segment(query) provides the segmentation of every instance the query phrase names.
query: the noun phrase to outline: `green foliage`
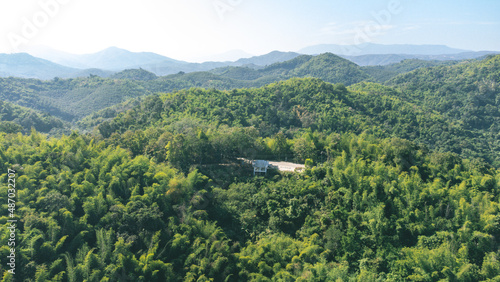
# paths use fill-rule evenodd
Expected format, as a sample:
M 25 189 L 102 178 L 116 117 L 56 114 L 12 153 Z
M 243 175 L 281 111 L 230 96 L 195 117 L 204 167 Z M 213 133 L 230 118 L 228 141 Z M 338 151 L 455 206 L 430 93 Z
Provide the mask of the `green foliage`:
M 130 131 L 130 138 L 142 136 L 165 136 L 165 159 L 150 155 L 148 147 L 141 149 L 126 139 L 111 137 L 102 141 L 80 134 L 49 139 L 34 130 L 30 135 L 0 134 L 1 170 L 17 169 L 18 200 L 16 214 L 24 224 L 19 227 L 19 246 L 16 253 L 25 270 L 15 278 L 27 279 L 81 281 L 133 279 L 141 281 L 239 281 L 244 280 L 328 281 L 357 279 L 399 281 L 407 279 L 436 281 L 442 279 L 470 281 L 493 279 L 499 275 L 497 256 L 500 235 L 498 171 L 449 153 L 434 152 L 407 140 L 395 138 L 380 139 L 372 135 L 332 134 L 308 131 L 290 140 L 282 132 L 268 139 L 260 137 L 254 128 L 220 126 L 219 128 L 187 127 L 178 123 L 171 128 Z M 303 174 L 270 174 L 266 177 L 252 177 L 252 170 L 240 169 L 236 162 L 220 163 L 214 167 L 207 164 L 222 152 L 232 158 L 244 153 L 252 145 L 256 154 L 270 154 L 277 158 L 282 157 L 282 147 L 297 153 L 299 159 L 313 153 L 315 162 L 306 157 L 307 167 Z M 234 178 L 224 182 L 214 177 L 223 166 L 232 171 Z M 4 228 L 0 236 L 5 239 L 9 231 Z M 140 141 L 156 146 L 146 137 Z M 4 184 L 7 176 L 5 172 L 0 177 Z M 318 152 L 326 152 L 322 162 Z
M 398 76 L 386 83 L 399 89 L 398 94 L 399 98 L 433 110 L 440 113 L 449 119 L 460 122 L 462 128 L 473 133 L 474 137 L 463 140 L 460 145 L 465 150 L 474 150 L 478 147 L 483 148 L 480 157 L 489 161 L 497 166 L 500 164 L 499 145 L 498 141 L 500 129 L 500 113 L 498 107 L 500 100 L 500 55 L 489 57 L 481 61 L 464 62 L 451 66 L 443 66 L 419 69 L 409 73 Z
M 378 82 L 383 83 L 387 81 L 400 74 L 406 73 L 417 69 L 424 68 L 429 68 L 437 66 L 446 65 L 453 65 L 458 63 L 458 61 L 432 61 L 416 59 L 407 59 L 400 61 L 402 62 L 381 66 L 368 66 L 362 67 L 362 70 L 371 76 L 374 80 Z
M 252 70 L 245 68 L 230 68 L 227 72 L 217 73 L 208 72 L 180 73 L 159 78 L 147 71 L 140 69 L 122 71 L 109 78 L 103 78 L 93 75 L 85 78 L 63 79 L 57 78 L 47 81 L 33 79 L 11 78 L 0 78 L 0 100 L 8 101 L 23 106 L 43 111 L 66 121 L 77 121 L 99 110 L 124 102 L 128 99 L 140 97 L 159 92 L 168 92 L 178 89 L 186 89 L 194 87 L 225 89 L 231 89 L 245 87 L 260 87 L 269 83 L 296 77 L 317 77 L 333 83 L 342 83 L 349 85 L 369 78 L 358 66 L 346 60 L 332 54 L 323 54 L 318 56 L 301 56 L 284 63 L 278 63 L 259 70 Z
M 154 80 L 158 77 L 155 74 L 145 70 L 141 69 L 130 69 L 122 71 L 111 76 L 111 78 L 118 79 L 126 79 L 144 81 L 149 81 Z
M 67 125 L 63 121 L 58 118 L 50 116 L 49 114 L 43 113 L 7 102 L 0 101 L 0 132 L 12 133 L 19 132 L 28 133 L 33 128 L 41 132 L 48 133 L 50 132 L 54 134 L 58 133 L 62 133 Z
M 405 86 L 397 76 L 398 89 L 367 82 L 348 86 L 330 84 L 314 78 L 293 79 L 259 88 L 226 91 L 196 88 L 149 96 L 96 114 L 102 123 L 91 133 L 72 132 L 69 136 L 49 137 L 32 129 L 29 135 L 18 133 L 20 127 L 9 120 L 4 124 L 7 132 L 0 133 L 0 197 L 7 198 L 7 169 L 16 170 L 16 216 L 19 221 L 16 237 L 16 261 L 23 270 L 15 274 L 16 281 L 318 281 L 497 281 L 500 275 L 499 251 L 500 243 L 500 171 L 478 157 L 494 162 L 497 154 L 480 146 L 488 141 L 482 127 L 469 124 L 465 118 L 451 122 L 454 114 L 425 99 L 434 95 L 432 91 L 412 92 L 415 97 L 407 95 L 418 72 L 443 72 L 443 81 L 454 81 L 449 74 L 459 75 L 460 82 L 472 80 L 476 71 L 485 79 L 470 85 L 473 93 L 476 86 L 486 92 L 485 105 L 491 105 L 495 87 L 485 81 L 495 81 L 497 56 L 483 61 L 416 71 L 409 74 L 411 83 Z M 294 161 L 307 164 L 302 173 L 279 172 L 270 169 L 265 176 L 254 176 L 249 160 L 257 159 Z M 43 82 L 28 80 L 33 89 L 75 83 L 83 87 L 112 87 L 109 80 L 93 77 L 84 79 Z M 312 59 L 306 56 L 273 67 L 277 73 L 305 68 Z M 5 281 L 13 281 L 6 264 L 9 247 L 0 246 L 0 270 Z M 127 78 L 115 84 L 139 85 L 146 82 Z M 0 238 L 5 243 L 11 234 L 8 228 L 1 228 Z M 447 103 L 452 91 L 444 90 L 443 102 Z M 328 54 L 317 59 L 327 61 L 337 59 Z M 34 98 L 28 92 L 20 92 L 22 99 Z M 476 142 L 465 150 L 460 142 Z M 17 107 L 4 103 L 5 113 Z M 0 81 L 16 84 L 21 82 L 11 78 Z M 7 225 L 8 216 L 1 216 L 1 224 Z M 148 82 L 162 83 L 162 77 Z M 84 123 L 92 126 L 94 121 L 87 119 Z M 169 78 L 186 76 L 179 73 Z M 434 87 L 432 81 L 424 87 Z
M 461 122 L 454 121 L 441 114 L 422 106 L 397 98 L 400 94 L 397 90 L 374 83 L 361 83 L 350 86 L 348 91 L 342 84 L 333 85 L 317 79 L 305 78 L 285 81 L 254 89 L 243 89 L 228 91 L 193 89 L 147 97 L 140 104 L 119 113 L 115 118 L 106 120 L 96 128 L 106 138 L 119 133 L 115 138 L 128 140 L 131 135 L 128 130 L 135 131 L 134 145 L 127 145 L 135 153 L 153 140 L 141 140 L 148 137 L 157 138 L 165 132 L 151 135 L 152 128 L 166 128 L 173 136 L 164 136 L 164 147 L 169 142 L 170 157 L 175 166 L 187 170 L 191 164 L 210 163 L 236 157 L 246 157 L 248 152 L 242 152 L 242 148 L 252 149 L 257 156 L 283 160 L 294 160 L 302 163 L 308 158 L 315 160 L 325 158 L 327 150 L 320 150 L 317 138 L 309 130 L 327 133 L 357 133 L 368 132 L 382 138 L 395 136 L 427 145 L 431 149 L 436 149 L 456 153 L 469 158 L 481 158 L 493 162 L 491 150 L 484 145 L 489 139 L 477 132 L 466 129 Z M 228 126 L 232 128 L 253 127 L 255 130 L 251 138 L 256 141 L 223 141 L 214 136 L 221 126 Z M 213 156 L 201 156 L 198 152 L 202 149 L 201 145 L 213 148 Z M 229 148 L 238 142 L 243 147 L 236 152 L 224 152 L 224 148 Z M 197 137 L 200 129 L 208 140 L 202 141 Z M 294 142 L 284 144 L 282 137 L 294 138 Z M 263 141 L 255 140 L 255 136 L 265 137 Z M 149 134 L 137 135 L 149 130 Z M 180 164 L 179 160 L 185 161 L 184 165 Z
M 18 105 L 42 111 L 56 117 L 58 117 L 66 121 L 76 121 L 93 112 L 125 101 L 128 99 L 154 93 L 140 85 L 142 81 L 135 81 L 127 79 L 122 80 L 107 78 L 102 78 L 95 76 L 91 76 L 86 78 L 66 79 L 55 79 L 47 81 L 43 81 L 34 79 L 8 78 L 0 78 L 0 100 L 11 102 Z

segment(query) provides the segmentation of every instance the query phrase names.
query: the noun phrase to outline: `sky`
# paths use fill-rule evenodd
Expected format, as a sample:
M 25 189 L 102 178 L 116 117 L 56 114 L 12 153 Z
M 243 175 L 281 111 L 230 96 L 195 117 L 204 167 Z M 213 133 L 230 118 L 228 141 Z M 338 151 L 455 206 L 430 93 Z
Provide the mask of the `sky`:
M 261 55 L 275 50 L 284 51 L 298 51 L 302 48 L 318 44 L 352 44 L 369 42 L 383 44 L 436 44 L 474 51 L 485 50 L 500 51 L 500 0 L 418 0 L 258 0 L 57 0 L 0 0 L 0 53 L 12 53 L 25 51 L 36 46 L 44 46 L 71 53 L 79 54 L 92 53 L 114 46 L 136 52 L 154 52 L 177 60 L 199 61 L 212 55 L 240 49 L 238 54 Z

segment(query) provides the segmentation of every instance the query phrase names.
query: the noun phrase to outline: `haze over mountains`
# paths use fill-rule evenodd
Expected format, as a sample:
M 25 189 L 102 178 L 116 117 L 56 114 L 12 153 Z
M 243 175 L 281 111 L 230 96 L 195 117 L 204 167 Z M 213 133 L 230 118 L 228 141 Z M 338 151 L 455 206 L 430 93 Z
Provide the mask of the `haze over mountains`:
M 384 45 L 368 43 L 357 45 L 317 45 L 308 47 L 295 52 L 286 52 L 274 51 L 264 55 L 230 61 L 214 61 L 199 63 L 193 63 L 177 60 L 151 52 L 133 52 L 115 47 L 111 47 L 93 54 L 76 55 L 47 48 L 32 49 L 29 53 L 0 54 L 0 76 L 5 77 L 10 76 L 28 78 L 51 79 L 55 77 L 68 78 L 86 76 L 92 74 L 106 77 L 122 70 L 142 68 L 160 76 L 184 72 L 208 71 L 217 68 L 230 66 L 234 67 L 245 66 L 254 69 L 259 69 L 274 63 L 287 61 L 297 57 L 302 54 L 315 55 L 328 52 L 341 56 L 361 66 L 378 65 L 386 65 L 399 62 L 406 59 L 435 60 L 455 60 L 472 59 L 499 52 L 491 51 L 476 52 L 448 47 L 441 45 Z M 218 58 L 239 55 L 243 56 L 245 52 L 233 51 Z
M 408 54 L 431 55 L 456 54 L 469 51 L 467 50 L 453 48 L 443 45 L 422 45 L 400 44 L 396 44 L 386 45 L 370 43 L 365 43 L 357 45 L 348 45 L 320 44 L 304 48 L 298 51 L 300 53 L 312 55 L 328 52 L 333 53 L 338 55 L 355 56 L 375 54 Z

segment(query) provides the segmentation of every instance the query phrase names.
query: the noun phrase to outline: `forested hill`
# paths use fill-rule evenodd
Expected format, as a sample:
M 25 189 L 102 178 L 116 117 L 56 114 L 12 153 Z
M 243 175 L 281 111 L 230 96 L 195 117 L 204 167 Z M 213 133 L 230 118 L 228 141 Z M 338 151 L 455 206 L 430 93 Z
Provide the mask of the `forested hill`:
M 83 78 L 67 79 L 56 78 L 52 80 L 44 81 L 34 79 L 8 78 L 0 78 L 0 99 L 48 113 L 67 121 L 77 121 L 92 113 L 125 101 L 129 99 L 149 95 L 160 92 L 169 92 L 180 89 L 188 89 L 192 87 L 211 88 L 226 90 L 241 88 L 261 87 L 271 83 L 297 77 L 314 77 L 330 83 L 341 83 L 347 86 L 364 81 L 385 81 L 401 73 L 407 72 L 415 69 L 444 63 L 431 63 L 414 60 L 384 67 L 362 68 L 351 62 L 329 53 L 316 56 L 302 55 L 288 61 L 274 64 L 260 69 L 255 69 L 247 67 L 228 67 L 216 69 L 208 72 L 181 73 L 160 77 L 143 69 L 122 71 L 109 78 L 104 78 L 94 75 Z M 472 70 L 480 63 L 472 61 L 465 63 Z M 425 72 L 416 72 L 416 76 L 423 80 L 427 80 Z M 389 84 L 396 85 L 397 81 Z
M 496 155 L 496 166 L 500 165 L 499 153 L 500 125 L 500 54 L 481 61 L 464 62 L 451 66 L 441 66 L 430 68 L 423 68 L 398 76 L 387 82 L 387 84 L 400 90 L 399 98 L 432 109 L 453 120 L 458 121 L 463 124 L 463 128 L 483 135 L 488 139 L 487 143 L 491 151 L 490 155 Z M 470 144 L 465 144 L 464 148 L 470 148 Z
M 0 80 L 1 99 L 54 112 L 68 120 L 79 120 L 85 113 L 104 108 L 79 123 L 88 130 L 50 138 L 33 130 L 24 135 L 14 119 L 28 113 L 52 126 L 58 120 L 5 102 L 1 104 L 0 144 L 0 193 L 3 199 L 12 198 L 12 187 L 15 182 L 15 203 L 3 201 L 1 223 L 7 227 L 10 212 L 16 220 L 15 245 L 16 275 L 9 274 L 8 256 L 14 251 L 6 244 L 0 245 L 0 271 L 3 281 L 380 281 L 500 281 L 500 182 L 498 133 L 495 129 L 498 107 L 498 57 L 448 66 L 421 69 L 396 77 L 385 85 L 353 79 L 364 75 L 356 66 L 327 54 L 316 57 L 304 56 L 257 71 L 230 69 L 209 73 L 179 74 L 158 78 L 143 70 L 127 70 L 112 78 L 91 77 L 78 79 L 44 81 L 9 78 Z M 253 168 L 240 158 L 293 161 L 306 164 L 303 173 L 287 173 L 271 170 L 264 175 L 253 175 Z M 351 85 L 333 84 L 317 78 L 286 78 L 314 73 L 324 79 L 349 78 Z M 9 229 L 0 227 L 0 236 L 5 243 L 12 235 Z M 456 98 L 463 100 L 449 111 L 446 106 Z M 474 115 L 492 124 L 474 123 Z M 337 70 L 332 62 L 345 66 Z M 466 110 L 468 115 L 454 115 Z M 195 85 L 213 88 L 191 88 Z
M 0 78 L 0 99 L 45 112 L 68 121 L 75 121 L 98 110 L 115 105 L 128 99 L 152 94 L 158 92 L 165 92 L 193 87 L 228 89 L 247 87 L 260 87 L 269 83 L 294 77 L 314 76 L 333 83 L 343 83 L 347 85 L 365 80 L 369 77 L 356 65 L 331 53 L 317 56 L 300 56 L 284 63 L 277 63 L 265 68 L 257 70 L 242 67 L 230 68 L 213 73 L 209 72 L 182 73 L 160 77 L 144 70 L 127 70 L 116 74 L 109 78 L 103 78 L 93 75 L 86 78 L 66 79 L 57 78 L 49 81 L 44 81 L 33 79 L 7 78 Z
M 3 100 L 44 112 L 67 121 L 77 121 L 92 113 L 82 124 L 90 132 L 93 126 L 114 117 L 122 110 L 130 109 L 130 104 L 94 114 L 99 110 L 118 104 L 132 98 L 194 87 L 217 89 L 227 89 L 261 87 L 260 89 L 235 90 L 236 96 L 213 90 L 192 90 L 170 94 L 170 104 L 161 109 L 178 116 L 196 115 L 232 125 L 255 126 L 266 136 L 281 130 L 297 129 L 311 126 L 315 129 L 339 132 L 361 132 L 368 129 L 379 136 L 397 136 L 425 144 L 432 148 L 453 152 L 469 158 L 479 157 L 498 167 L 500 163 L 498 135 L 499 131 L 498 90 L 499 56 L 491 57 L 481 61 L 469 61 L 442 66 L 424 67 L 434 64 L 417 61 L 406 61 L 396 65 L 370 69 L 373 78 L 377 72 L 379 79 L 384 80 L 401 72 L 418 69 L 396 77 L 386 83 L 389 87 L 359 81 L 372 80 L 362 69 L 352 63 L 328 53 L 317 56 L 302 56 L 258 70 L 243 67 L 219 69 L 209 72 L 189 73 L 158 77 L 145 70 L 127 70 L 106 79 L 93 75 L 85 78 L 43 81 L 32 79 L 0 78 L 0 95 Z M 305 80 L 301 83 L 281 83 L 265 86 L 274 81 L 281 81 L 293 76 L 317 76 L 327 81 L 336 82 L 354 83 L 342 97 L 324 93 L 326 88 L 318 87 L 319 80 Z M 105 135 L 128 129 L 109 121 L 100 128 Z M 3 118 L 3 121 L 13 122 L 25 127 L 39 122 L 34 121 Z M 173 106 L 186 99 L 186 103 L 195 103 L 198 109 L 184 105 L 180 108 Z M 289 95 L 278 99 L 282 87 Z M 249 102 L 262 104 L 262 108 L 250 107 Z M 39 126 L 38 130 L 46 132 L 52 128 Z M 211 101 L 202 96 L 216 96 Z M 315 97 L 314 90 L 323 95 Z M 164 122 L 173 120 L 169 115 Z
M 153 94 L 143 87 L 140 83 L 127 79 L 124 80 L 103 78 L 91 75 L 90 77 L 74 79 L 56 79 L 48 81 L 43 81 L 34 79 L 6 78 L 0 78 L 0 99 L 7 101 L 26 107 L 42 111 L 67 121 L 71 121 L 76 120 L 95 111 L 124 101 L 128 99 L 150 94 Z
M 402 98 L 430 107 L 455 119 L 463 120 L 466 126 L 470 128 L 490 129 L 493 125 L 495 129 L 499 123 L 498 117 L 500 117 L 499 105 L 500 101 L 500 54 L 481 61 L 464 62 L 451 66 L 442 66 L 431 68 L 422 68 L 393 78 L 387 84 L 401 89 L 403 93 Z
M 159 123 L 144 130 L 131 130 L 109 138 L 73 133 L 69 136 L 49 139 L 35 132 L 27 135 L 0 133 L 0 184 L 2 196 L 7 199 L 7 179 L 14 177 L 17 191 L 15 216 L 18 221 L 15 246 L 16 270 L 15 280 L 64 281 L 330 281 L 494 281 L 500 278 L 499 242 L 500 234 L 500 172 L 479 161 L 464 160 L 451 153 L 439 153 L 409 141 L 397 138 L 380 139 L 370 134 L 341 134 L 306 130 L 292 138 L 281 132 L 264 138 L 252 127 L 203 124 L 192 119 L 181 119 L 171 125 Z M 271 171 L 265 176 L 253 177 L 251 166 L 233 162 L 236 156 L 247 156 L 259 153 L 278 159 L 292 156 L 307 163 L 303 174 L 281 174 Z M 318 83 L 313 92 L 326 88 L 315 97 L 329 96 L 341 113 L 349 95 L 344 88 Z M 280 83 L 258 91 L 277 90 L 276 107 L 280 109 L 279 95 L 290 95 L 287 85 L 313 84 L 312 79 Z M 154 97 L 142 104 L 150 111 L 139 117 L 156 119 L 163 114 L 160 107 L 169 103 L 169 96 L 162 97 L 166 104 L 156 103 Z M 0 269 L 6 282 L 15 279 L 8 273 L 7 256 L 12 252 L 6 244 L 0 247 Z M 0 228 L 0 238 L 10 238 L 10 229 Z M 224 99 L 228 91 L 206 97 Z M 195 89 L 185 95 L 192 96 L 203 91 Z M 234 122 L 228 114 L 221 122 Z M 303 106 L 308 110 L 314 106 L 312 102 Z M 1 216 L 2 223 L 6 224 L 7 216 Z M 280 121 L 281 114 L 270 119 Z
M 383 83 L 391 79 L 400 74 L 407 73 L 414 70 L 422 68 L 427 68 L 444 65 L 453 65 L 458 63 L 461 61 L 439 61 L 412 59 L 407 59 L 400 62 L 387 65 L 367 66 L 362 67 L 362 70 L 368 74 L 377 82 Z
M 98 132 L 107 138 L 115 133 L 123 133 L 129 130 L 146 129 L 151 126 L 155 127 L 172 126 L 188 120 L 192 123 L 207 123 L 237 127 L 254 127 L 261 136 L 271 136 L 280 132 L 291 135 L 303 129 L 323 132 L 348 133 L 361 133 L 365 131 L 380 137 L 396 136 L 424 144 L 430 148 L 457 153 L 469 158 L 482 158 L 492 163 L 499 154 L 492 154 L 487 138 L 482 134 L 472 132 L 463 128 L 462 124 L 427 108 L 397 98 L 399 91 L 373 83 L 361 83 L 346 89 L 342 84 L 335 85 L 316 79 L 307 78 L 289 80 L 254 89 L 237 89 L 229 91 L 194 89 L 180 91 L 148 97 L 139 105 L 120 113 L 112 120 L 105 121 L 98 126 Z M 104 120 L 98 115 L 92 115 L 81 123 L 90 130 L 94 120 Z
M 54 134 L 61 134 L 69 132 L 68 128 L 69 124 L 61 120 L 46 113 L 39 112 L 35 110 L 19 106 L 8 102 L 4 102 L 0 100 L 0 132 L 13 133 L 19 132 L 28 133 L 30 132 L 32 128 L 37 131 Z
M 277 75 L 280 77 L 288 78 L 295 77 L 304 77 L 309 76 L 322 79 L 327 82 L 336 83 L 342 83 L 345 85 L 349 85 L 368 79 L 369 77 L 366 73 L 362 71 L 360 67 L 349 61 L 338 56 L 329 53 L 325 53 L 317 56 L 310 56 L 304 55 L 285 62 L 276 63 L 258 71 L 265 75 Z

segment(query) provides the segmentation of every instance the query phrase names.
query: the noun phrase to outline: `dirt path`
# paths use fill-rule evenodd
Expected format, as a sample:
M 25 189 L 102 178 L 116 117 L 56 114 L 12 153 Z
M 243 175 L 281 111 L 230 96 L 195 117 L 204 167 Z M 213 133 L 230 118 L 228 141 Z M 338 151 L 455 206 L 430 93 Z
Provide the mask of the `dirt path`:
M 269 169 L 278 169 L 279 171 L 294 172 L 298 172 L 302 171 L 305 167 L 305 165 L 301 164 L 293 163 L 289 162 L 269 161 L 268 160 L 269 165 Z M 243 158 L 237 158 L 240 160 L 246 163 L 252 164 L 254 162 L 253 161 Z
M 280 171 L 285 171 L 289 172 L 300 171 L 304 169 L 306 167 L 302 164 L 300 164 L 288 162 L 283 162 L 269 161 L 269 165 L 270 164 L 272 168 L 276 168 Z

